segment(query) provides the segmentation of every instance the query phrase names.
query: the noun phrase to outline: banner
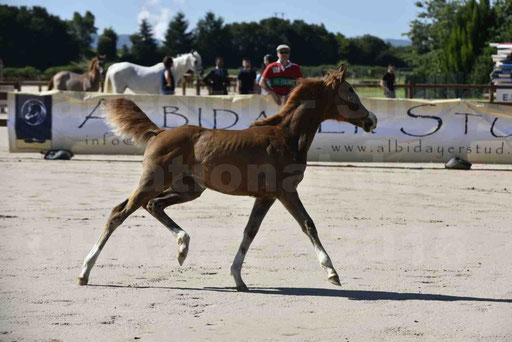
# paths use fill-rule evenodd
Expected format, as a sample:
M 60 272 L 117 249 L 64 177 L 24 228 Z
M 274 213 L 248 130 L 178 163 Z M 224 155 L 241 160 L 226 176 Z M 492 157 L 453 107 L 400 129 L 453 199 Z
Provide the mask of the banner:
M 446 162 L 455 155 L 475 163 L 512 163 L 512 106 L 456 100 L 431 101 L 399 99 L 363 98 L 362 103 L 379 118 L 375 132 L 367 133 L 348 123 L 326 121 L 320 126 L 307 158 L 312 161 L 418 162 Z M 8 93 L 9 108 L 8 113 L 9 146 L 11 152 L 33 152 L 51 149 L 65 149 L 77 154 L 142 154 L 144 147 L 135 146 L 131 140 L 115 136 L 102 118 L 103 110 L 102 99 L 108 97 L 125 97 L 133 100 L 157 125 L 168 129 L 183 125 L 195 125 L 208 128 L 225 129 L 245 129 L 254 121 L 275 115 L 279 109 L 269 96 L 249 95 L 220 96 L 110 95 L 111 94 L 54 91 L 43 93 Z

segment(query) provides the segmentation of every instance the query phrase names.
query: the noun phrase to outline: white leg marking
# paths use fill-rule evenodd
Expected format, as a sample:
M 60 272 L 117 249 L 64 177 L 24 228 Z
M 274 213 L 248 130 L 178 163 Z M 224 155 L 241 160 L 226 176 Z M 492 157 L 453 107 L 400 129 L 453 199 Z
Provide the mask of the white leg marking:
M 88 278 L 90 271 L 94 265 L 101 250 L 97 242 L 86 257 L 83 264 L 82 271 L 80 277 L 83 278 Z

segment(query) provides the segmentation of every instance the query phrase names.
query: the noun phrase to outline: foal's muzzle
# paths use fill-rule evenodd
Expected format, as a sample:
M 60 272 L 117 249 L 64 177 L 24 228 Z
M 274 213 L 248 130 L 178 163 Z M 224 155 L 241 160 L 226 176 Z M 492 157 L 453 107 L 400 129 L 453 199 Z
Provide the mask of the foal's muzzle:
M 371 112 L 370 111 L 368 118 L 367 117 L 363 123 L 363 130 L 366 132 L 370 132 L 374 130 L 377 126 L 377 117 Z

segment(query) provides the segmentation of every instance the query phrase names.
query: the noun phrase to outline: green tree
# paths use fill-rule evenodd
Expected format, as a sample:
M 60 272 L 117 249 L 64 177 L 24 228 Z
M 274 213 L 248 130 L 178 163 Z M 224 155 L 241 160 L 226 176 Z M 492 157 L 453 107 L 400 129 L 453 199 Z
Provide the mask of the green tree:
M 457 9 L 460 5 L 460 0 L 453 1 L 449 0 L 422 0 L 416 2 L 416 6 L 421 10 L 417 18 L 410 23 L 410 31 L 406 34 L 409 38 L 418 53 L 423 54 L 438 49 L 443 49 L 450 31 L 450 27 L 455 17 Z
M 188 26 L 188 22 L 185 18 L 185 16 L 182 12 L 178 12 L 170 22 L 165 36 L 164 46 L 167 51 L 166 52 L 173 55 L 182 54 L 190 52 L 192 45 L 192 41 L 193 37 L 191 32 L 187 32 Z
M 143 19 L 140 26 L 139 32 L 130 36 L 130 38 L 132 45 L 130 53 L 135 63 L 146 65 L 154 64 L 158 62 L 161 58 L 159 53 L 157 53 L 157 46 L 153 36 L 152 30 L 150 25 L 146 19 Z
M 198 21 L 195 31 L 195 40 L 194 45 L 196 50 L 201 54 L 203 63 L 206 66 L 214 64 L 215 58 L 219 56 L 224 57 L 227 65 L 231 65 L 230 57 L 231 58 L 230 52 L 231 48 L 230 41 L 230 32 L 225 28 L 223 17 L 216 17 L 213 12 L 210 11 L 206 13 L 204 18 Z
M 433 76 L 446 82 L 452 82 L 487 83 L 494 64 L 491 55 L 497 50 L 489 46 L 489 42 L 506 42 L 512 40 L 512 0 L 422 0 L 416 4 L 422 9 L 417 19 L 411 22 L 411 29 L 408 34 L 413 42 L 412 49 L 407 57 L 410 64 L 415 67 L 414 72 L 419 77 L 415 80 L 421 82 L 430 81 L 426 77 Z
M 98 39 L 98 43 L 97 50 L 98 54 L 102 55 L 106 55 L 108 60 L 115 61 L 118 59 L 117 52 L 117 44 L 118 36 L 112 28 L 105 28 L 102 35 Z
M 481 0 L 478 2 L 475 0 L 470 0 L 462 6 L 458 8 L 454 22 L 450 29 L 450 35 L 445 47 L 446 59 L 446 71 L 449 72 L 470 74 L 477 59 L 482 50 L 487 44 L 490 34 L 489 28 L 493 26 L 493 15 L 490 7 L 489 0 Z
M 120 56 L 120 60 L 123 61 L 133 61 L 133 57 L 131 56 L 130 51 L 126 44 L 123 44 L 121 49 Z
M 79 43 L 80 54 L 83 56 L 88 57 L 91 55 L 91 46 L 93 39 L 92 35 L 97 33 L 97 29 L 94 25 L 95 19 L 94 15 L 91 12 L 87 11 L 83 17 L 78 12 L 74 12 L 73 19 L 68 21 L 69 31 L 76 39 Z
M 337 33 L 335 37 L 337 45 L 338 51 L 338 55 L 341 57 L 339 58 L 346 59 L 347 57 L 347 52 L 348 40 L 343 34 L 339 33 Z
M 491 28 L 491 39 L 495 42 L 512 42 L 512 0 L 494 0 L 494 14 L 495 22 L 493 28 Z
M 276 55 L 275 49 L 280 43 L 285 43 L 291 46 L 291 60 L 301 65 L 336 64 L 339 60 L 339 50 L 336 36 L 332 33 L 327 31 L 323 25 L 309 24 L 301 20 L 290 21 L 278 18 L 270 18 L 259 21 L 261 22 L 236 23 L 225 25 L 229 31 L 231 39 L 229 48 L 231 52 L 228 59 L 226 59 L 226 64 L 232 66 L 239 66 L 243 57 L 250 57 L 257 66 L 262 59 L 263 55 L 268 54 Z
M 230 33 L 231 39 L 230 46 L 231 44 L 231 53 L 226 62 L 229 66 L 238 67 L 242 64 L 242 58 L 250 58 L 254 67 L 259 67 L 263 57 L 267 53 L 264 49 L 263 41 L 264 41 L 261 31 L 261 27 L 255 22 L 251 22 L 247 23 L 236 23 L 228 24 L 227 27 Z
M 51 66 L 67 64 L 79 58 L 78 42 L 68 31 L 66 22 L 55 16 L 49 14 L 45 8 L 36 6 L 31 8 L 23 6 L 19 7 L 4 5 L 0 5 L 0 55 L 6 67 L 22 67 L 30 65 L 42 70 Z
M 398 56 L 397 49 L 390 47 L 392 46 L 379 38 L 371 35 L 365 35 L 360 37 L 350 38 L 348 39 L 344 49 L 342 57 L 347 59 L 351 64 L 362 65 L 380 65 L 384 66 L 388 64 L 393 64 L 399 67 L 407 65 L 406 63 L 402 58 Z
M 327 31 L 323 25 L 309 24 L 301 20 L 294 20 L 287 29 L 293 54 L 290 59 L 302 65 L 327 64 L 336 64 L 340 59 L 336 37 L 333 33 Z

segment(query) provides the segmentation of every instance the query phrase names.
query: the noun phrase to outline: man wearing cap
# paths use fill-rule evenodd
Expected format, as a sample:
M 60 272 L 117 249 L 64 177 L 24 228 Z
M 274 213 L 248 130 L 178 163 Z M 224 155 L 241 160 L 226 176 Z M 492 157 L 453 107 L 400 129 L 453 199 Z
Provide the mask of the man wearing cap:
M 302 78 L 302 74 L 299 65 L 289 62 L 290 48 L 288 45 L 283 44 L 278 46 L 276 50 L 278 58 L 276 62 L 269 64 L 263 73 L 259 83 L 259 85 L 269 93 L 277 104 L 278 105 L 285 103 L 290 92 L 297 83 L 298 79 Z M 270 87 L 268 86 L 267 81 L 270 85 Z

